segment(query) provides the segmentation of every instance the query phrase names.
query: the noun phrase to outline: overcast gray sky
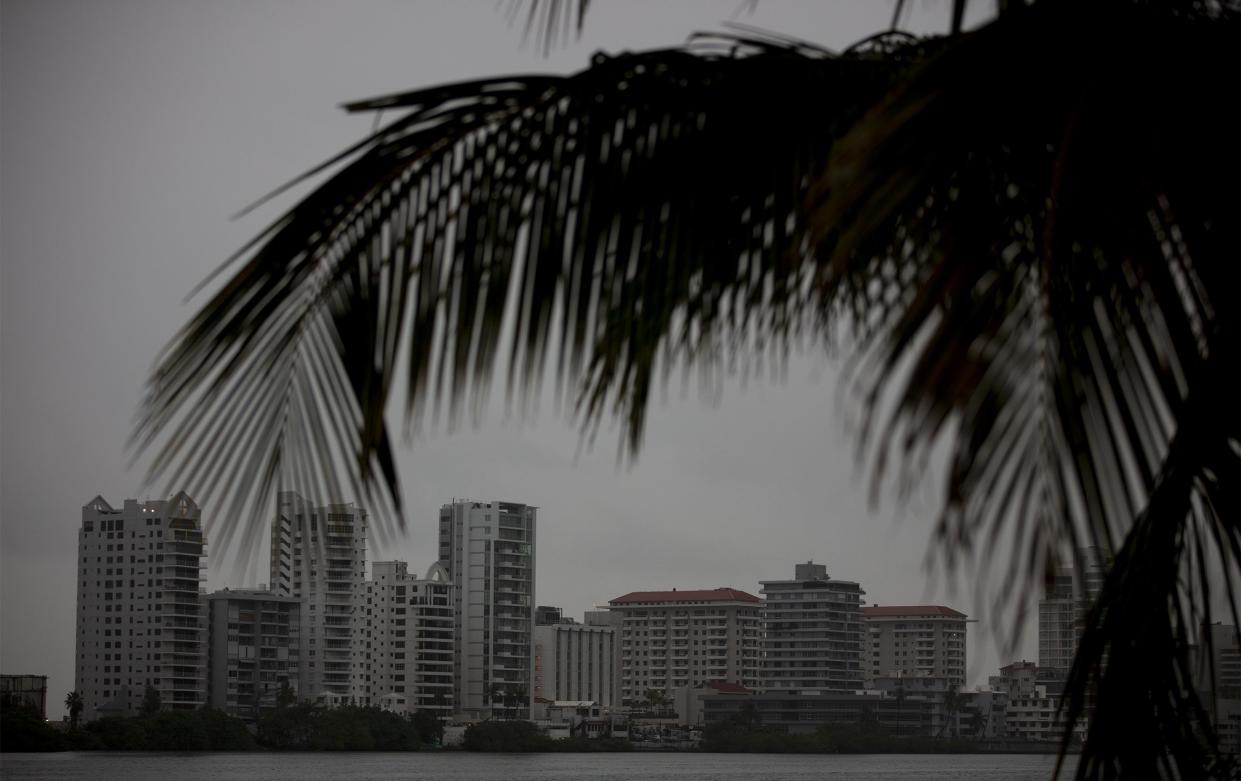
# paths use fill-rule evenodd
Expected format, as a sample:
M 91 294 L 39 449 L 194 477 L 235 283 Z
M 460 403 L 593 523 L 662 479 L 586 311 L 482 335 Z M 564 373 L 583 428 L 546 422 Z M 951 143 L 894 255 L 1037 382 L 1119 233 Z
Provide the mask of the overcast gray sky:
M 0 409 L 0 670 L 47 675 L 54 713 L 73 684 L 75 553 L 81 506 L 98 493 L 116 505 L 128 497 L 146 498 L 141 464 L 129 469 L 125 442 L 155 354 L 194 310 L 183 298 L 208 272 L 266 224 L 287 200 L 237 222 L 228 215 L 366 133 L 372 119 L 342 113 L 340 102 L 419 86 L 510 72 L 567 72 L 586 66 L 590 53 L 673 45 L 731 18 L 839 48 L 887 25 L 893 5 L 875 0 L 761 2 L 598 2 L 582 39 L 545 57 L 522 43 L 494 2 L 230 2 L 6 0 L 0 6 Z M 650 413 L 645 447 L 634 466 L 617 466 L 614 429 L 579 456 L 579 433 L 544 401 L 536 419 L 506 418 L 500 398 L 479 426 L 431 430 L 398 454 L 412 526 L 402 541 L 369 557 L 406 559 L 418 570 L 433 562 L 437 508 L 454 497 L 523 501 L 541 507 L 537 601 L 565 607 L 572 615 L 633 589 L 733 587 L 757 592 L 759 580 L 789 577 L 796 561 L 823 561 L 833 576 L 862 582 L 870 604 L 944 602 L 974 615 L 980 589 L 947 590 L 942 579 L 928 578 L 923 564 L 938 500 L 933 479 L 902 509 L 889 497 L 872 513 L 864 473 L 854 462 L 847 421 L 836 399 L 836 363 L 816 353 L 795 358 L 784 381 L 731 382 L 716 405 L 675 384 Z M 989 621 L 973 626 L 968 678 L 978 684 L 1001 663 Z M 913 3 L 913 27 L 945 26 L 947 3 Z M 265 574 L 235 577 L 230 564 L 212 560 L 210 588 L 265 581 Z M 1035 637 L 1028 631 L 1018 656 L 1033 658 Z M 210 534 L 213 507 L 203 510 Z

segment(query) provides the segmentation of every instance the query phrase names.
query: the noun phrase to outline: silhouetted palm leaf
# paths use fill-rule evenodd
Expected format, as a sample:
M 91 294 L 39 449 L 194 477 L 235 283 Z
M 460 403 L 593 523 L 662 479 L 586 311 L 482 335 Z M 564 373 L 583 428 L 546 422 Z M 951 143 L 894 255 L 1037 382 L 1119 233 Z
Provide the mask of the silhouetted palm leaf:
M 1072 716 L 1082 715 L 1088 692 L 1097 691 L 1090 747 L 1079 768 L 1085 776 L 1109 777 L 1172 762 L 1186 778 L 1204 766 L 1210 726 L 1194 695 L 1188 645 L 1210 610 L 1207 551 L 1231 574 L 1241 562 L 1236 477 L 1240 464 L 1238 316 L 1238 103 L 1237 21 L 1137 7 L 1042 5 L 1006 15 L 931 59 L 856 126 L 834 152 L 813 224 L 826 252 L 817 283 L 825 302 L 843 302 L 854 317 L 866 357 L 858 371 L 872 410 L 881 392 L 899 381 L 904 360 L 912 364 L 877 445 L 879 475 L 892 448 L 916 466 L 945 430 L 953 440 L 946 506 L 939 524 L 939 540 L 950 559 L 985 536 L 989 552 L 1002 528 L 1016 526 L 1009 582 L 1019 588 L 1038 581 L 1067 543 L 1118 554 L 1072 673 Z
M 939 538 L 950 562 L 974 546 L 991 552 L 1002 529 L 1017 533 L 1007 583 L 1017 590 L 1036 585 L 1061 545 L 1089 542 L 1117 557 L 1073 673 L 1074 716 L 1093 691 L 1096 727 L 1078 772 L 1106 777 L 1161 762 L 1185 776 L 1207 765 L 1215 745 L 1189 681 L 1185 645 L 1221 587 L 1205 576 L 1207 557 L 1232 574 L 1241 561 L 1238 521 L 1238 351 L 1237 16 L 1233 9 L 1039 3 L 970 33 L 924 42 L 887 34 L 839 55 L 760 33 L 701 38 L 688 48 L 597 59 L 573 76 L 517 76 L 429 89 L 350 104 L 352 111 L 397 110 L 404 114 L 327 165 L 330 177 L 236 258 L 232 275 L 161 357 L 138 433 L 141 444 L 159 443 L 153 470 L 218 507 L 247 547 L 265 525 L 277 486 L 339 498 L 347 486 L 392 531 L 402 512 L 385 411 L 402 367 L 409 426 L 446 401 L 450 416 L 482 403 L 499 361 L 508 365 L 508 392 L 536 389 L 552 353 L 559 390 L 574 393 L 586 428 L 609 412 L 625 420 L 627 444 L 636 451 L 655 373 L 679 364 L 698 367 L 708 383 L 738 355 L 781 357 L 793 339 L 830 337 L 839 322 L 854 331 L 860 352 L 852 371 L 873 418 L 896 383 L 905 382 L 863 445 L 874 444 L 877 482 L 893 452 L 915 477 L 936 440 L 948 435 L 953 447 Z
M 340 470 L 380 519 L 400 520 L 400 504 L 384 410 L 403 360 L 412 426 L 443 398 L 455 417 L 467 403 L 481 404 L 498 357 L 507 358 L 509 391 L 538 383 L 554 334 L 558 377 L 573 390 L 585 376 L 584 418 L 591 422 L 610 406 L 626 416 L 629 442 L 636 450 L 658 351 L 708 367 L 719 357 L 723 337 L 778 342 L 791 332 L 801 307 L 798 209 L 814 177 L 823 170 L 830 141 L 886 86 L 892 64 L 861 53 L 838 59 L 765 41 L 705 38 L 690 48 L 597 59 L 590 69 L 570 77 L 524 76 L 453 85 L 349 104 L 353 111 L 406 110 L 406 114 L 323 167 L 347 163 L 238 256 L 234 275 L 199 312 L 160 360 L 138 433 L 146 446 L 171 427 L 157 454 L 153 471 L 203 492 L 206 501 L 228 498 L 225 524 L 263 516 L 277 482 L 306 490 L 319 483 L 337 494 Z M 501 345 L 502 325 L 511 320 L 511 342 Z

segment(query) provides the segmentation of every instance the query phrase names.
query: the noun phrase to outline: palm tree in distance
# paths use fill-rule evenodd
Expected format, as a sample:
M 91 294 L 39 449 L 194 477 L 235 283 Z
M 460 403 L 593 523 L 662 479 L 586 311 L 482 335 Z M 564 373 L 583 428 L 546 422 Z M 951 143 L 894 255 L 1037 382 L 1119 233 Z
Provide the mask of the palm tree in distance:
M 588 438 L 609 413 L 624 421 L 627 453 L 638 452 L 651 386 L 675 367 L 693 367 L 712 388 L 729 372 L 781 363 L 792 347 L 848 343 L 847 378 L 864 411 L 859 448 L 880 488 L 896 463 L 898 494 L 917 482 L 936 443 L 948 440 L 949 462 L 935 545 L 947 564 L 1002 569 L 1001 606 L 1040 584 L 1061 550 L 1100 549 L 1113 561 L 1070 672 L 1067 741 L 1089 702 L 1094 713 L 1078 776 L 1111 777 L 1154 769 L 1165 777 L 1224 773 L 1213 729 L 1193 687 L 1195 629 L 1225 602 L 1234 622 L 1241 547 L 1236 479 L 1241 463 L 1238 183 L 1238 9 L 1233 2 L 1003 2 L 989 24 L 963 33 L 964 0 L 954 1 L 951 34 L 930 39 L 886 32 L 839 53 L 757 31 L 698 37 L 682 48 L 594 58 L 588 68 L 570 76 L 510 76 L 425 89 L 349 104 L 348 109 L 400 115 L 314 172 L 327 178 L 230 261 L 230 275 L 159 358 L 135 440 L 156 448 L 152 473 L 220 508 L 221 534 L 255 550 L 278 489 L 357 496 L 374 514 L 381 537 L 402 527 L 400 492 L 385 411 L 397 386 L 411 431 L 430 411 L 479 412 L 498 370 L 524 405 L 553 360 L 557 394 L 569 393 Z M 552 27 L 573 7 L 544 1 L 529 7 Z M 1007 555 L 996 540 L 1003 532 L 1016 540 Z
M 82 711 L 84 710 L 84 701 L 79 691 L 74 690 L 69 692 L 66 696 L 65 701 L 65 706 L 68 711 L 70 719 L 70 728 L 76 730 L 78 726 Z

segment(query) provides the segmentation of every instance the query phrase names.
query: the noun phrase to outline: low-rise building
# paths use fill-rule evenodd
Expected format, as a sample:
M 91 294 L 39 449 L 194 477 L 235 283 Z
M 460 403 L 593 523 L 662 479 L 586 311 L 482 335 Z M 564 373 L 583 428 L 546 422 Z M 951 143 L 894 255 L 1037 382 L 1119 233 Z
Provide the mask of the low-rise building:
M 865 721 L 876 721 L 895 735 L 934 735 L 936 704 L 929 698 L 888 696 L 876 692 L 853 694 L 820 694 L 816 695 L 771 693 L 743 696 L 722 693 L 702 697 L 703 721 L 705 725 L 730 721 L 737 722 L 753 721 L 755 725 L 789 734 L 810 734 L 825 725 L 850 725 Z
M 1002 667 L 999 676 L 992 676 L 989 680 L 990 689 L 1006 694 L 1006 737 L 1012 739 L 1045 742 L 1061 741 L 1065 728 L 1065 712 L 1062 708 L 1065 684 L 1060 669 L 1045 669 L 1026 660 Z M 1085 735 L 1088 726 L 1080 721 L 1074 730 L 1079 739 Z
M 537 625 L 534 629 L 535 651 L 535 697 L 555 701 L 592 701 L 609 708 L 620 703 L 619 678 L 620 662 L 616 631 L 612 626 L 579 624 L 571 622 Z
M 0 676 L 0 698 L 7 702 L 23 704 L 35 709 L 43 720 L 47 718 L 46 700 L 47 696 L 47 675 L 17 675 L 5 674 Z

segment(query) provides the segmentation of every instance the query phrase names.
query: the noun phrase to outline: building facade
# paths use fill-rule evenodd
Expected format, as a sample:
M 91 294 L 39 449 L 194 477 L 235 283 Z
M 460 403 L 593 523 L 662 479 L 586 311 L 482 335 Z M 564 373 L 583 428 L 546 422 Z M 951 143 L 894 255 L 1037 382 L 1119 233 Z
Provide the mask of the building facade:
M 863 628 L 861 611 L 864 592 L 857 582 L 830 579 L 824 566 L 809 562 L 796 565 L 794 580 L 762 581 L 763 661 L 759 689 L 765 693 L 850 694 L 862 689 L 864 677 L 862 651 Z
M 39 675 L 20 675 L 2 674 L 0 678 L 0 700 L 5 702 L 20 703 L 35 709 L 41 718 L 47 720 L 47 676 Z
M 620 704 L 620 668 L 619 647 L 614 627 L 606 625 L 587 625 L 569 621 L 560 623 L 537 625 L 534 630 L 536 669 L 534 697 L 554 701 L 589 701 L 608 708 Z
M 467 719 L 494 716 L 529 719 L 533 696 L 537 508 L 520 503 L 455 501 L 441 508 L 439 530 L 439 560 L 457 587 L 454 593 L 456 627 L 454 657 L 455 697 L 456 712 Z
M 427 710 L 445 718 L 453 714 L 453 658 L 455 633 L 454 588 L 446 570 L 439 562 L 432 565 L 423 579 L 409 574 L 407 563 L 399 561 L 373 562 L 372 575 L 366 588 L 367 701 L 371 704 L 399 714 Z
M 195 709 L 205 704 L 206 678 L 206 632 L 205 603 L 201 591 L 206 552 L 199 507 L 183 492 L 167 501 L 143 502 L 127 499 L 119 510 L 98 496 L 83 507 L 78 547 L 75 667 L 75 689 L 83 699 L 83 719 L 88 721 L 102 716 L 138 713 L 148 686 L 158 692 L 162 709 Z
M 951 608 L 934 605 L 913 606 L 870 606 L 862 609 L 866 632 L 867 678 L 896 677 L 928 677 L 945 679 L 958 690 L 964 689 L 966 670 L 966 638 L 967 616 Z
M 1038 665 L 1042 670 L 1055 671 L 1060 680 L 1067 678 L 1088 613 L 1101 590 L 1106 576 L 1107 564 L 1096 548 L 1079 550 L 1077 562 L 1064 560 L 1055 569 L 1044 596 L 1039 603 L 1039 650 Z
M 1201 701 L 1208 711 L 1222 750 L 1241 754 L 1241 637 L 1236 626 L 1216 623 L 1203 626 L 1203 634 L 1198 652 L 1196 676 Z
M 365 705 L 367 700 L 365 629 L 365 611 L 367 518 L 365 511 L 350 504 L 332 504 L 316 507 L 294 492 L 281 492 L 271 535 L 271 590 L 274 595 L 297 598 L 300 605 L 300 647 L 298 653 L 299 698 L 334 705 L 354 703 Z
M 852 694 L 804 694 L 772 693 L 749 695 L 716 693 L 701 697 L 701 718 L 704 725 L 752 720 L 764 728 L 792 735 L 813 733 L 824 725 L 853 725 L 863 721 L 876 721 L 894 736 L 934 735 L 937 705 L 931 698 Z
M 223 590 L 208 595 L 208 662 L 207 705 L 249 722 L 257 722 L 262 713 L 277 706 L 283 691 L 296 703 L 299 694 L 300 604 L 296 598 L 276 595 L 264 590 Z
M 698 687 L 713 681 L 724 681 L 751 688 L 757 686 L 760 667 L 760 598 L 733 588 L 705 590 L 633 592 L 609 601 L 609 609 L 621 615 L 621 702 L 633 706 L 646 701 L 648 691 L 655 690 L 669 702 L 675 690 L 682 687 Z

